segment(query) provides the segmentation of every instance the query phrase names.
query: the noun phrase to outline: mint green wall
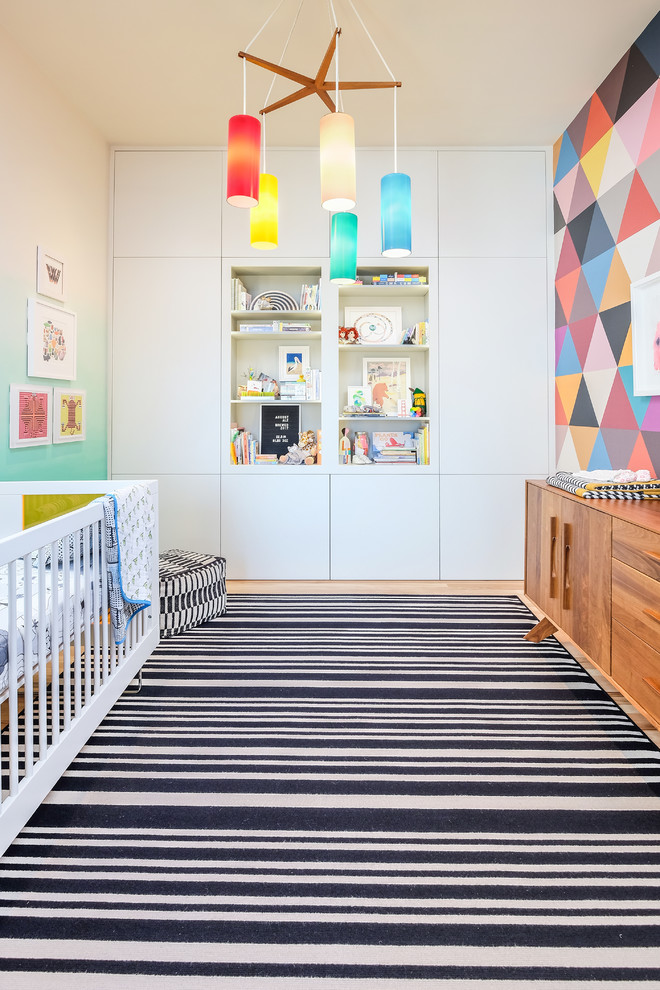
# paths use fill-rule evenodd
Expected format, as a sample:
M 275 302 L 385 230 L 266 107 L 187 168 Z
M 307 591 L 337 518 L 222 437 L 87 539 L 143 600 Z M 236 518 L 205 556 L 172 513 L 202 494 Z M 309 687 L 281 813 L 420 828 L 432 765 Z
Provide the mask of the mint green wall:
M 107 275 L 109 150 L 104 139 L 66 103 L 60 101 L 53 87 L 32 64 L 19 55 L 0 32 L 0 91 L 12 96 L 0 102 L 0 132 L 3 136 L 0 160 L 0 392 L 0 481 L 105 478 L 107 473 Z M 27 377 L 27 299 L 36 296 L 36 257 L 38 244 L 65 262 L 68 287 L 63 304 L 39 297 L 77 313 L 77 376 L 74 382 Z M 80 442 L 9 449 L 9 386 L 13 384 L 79 388 L 87 391 L 87 439 Z

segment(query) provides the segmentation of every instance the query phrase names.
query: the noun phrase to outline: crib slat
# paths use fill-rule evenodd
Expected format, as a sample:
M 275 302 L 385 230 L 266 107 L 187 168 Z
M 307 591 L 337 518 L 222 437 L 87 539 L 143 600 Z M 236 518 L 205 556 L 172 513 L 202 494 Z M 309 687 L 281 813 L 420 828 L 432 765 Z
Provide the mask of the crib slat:
M 74 571 L 74 627 L 73 631 L 74 647 L 74 709 L 76 717 L 80 715 L 82 691 L 81 678 L 82 671 L 81 650 L 81 577 L 80 566 L 75 566 Z M 81 547 L 80 542 L 80 530 L 76 530 L 73 534 L 74 556 L 76 561 L 80 560 Z
M 54 542 L 51 546 L 50 584 L 50 631 L 51 687 L 51 709 L 50 713 L 51 745 L 56 745 L 59 740 L 60 718 L 59 685 L 59 588 L 57 560 L 58 544 Z M 68 564 L 69 542 L 66 538 L 63 542 L 63 570 Z
M 101 615 L 99 606 L 100 602 L 100 578 L 98 536 L 98 527 L 95 523 L 91 528 L 93 549 L 92 558 L 92 592 L 90 596 L 90 611 L 93 630 L 94 684 L 95 695 L 100 691 L 102 680 L 102 666 L 103 662 L 101 628 L 100 630 Z
M 62 604 L 63 608 L 62 625 L 63 659 L 62 689 L 63 693 L 63 731 L 69 730 L 71 723 L 71 621 L 72 616 L 71 583 L 71 567 L 66 565 L 63 569 Z M 72 538 L 71 544 L 74 563 L 76 559 Z
M 100 567 L 99 584 L 98 607 L 97 611 L 100 616 L 102 635 L 102 647 L 103 667 L 102 674 L 104 684 L 108 679 L 112 671 L 111 660 L 109 651 L 108 608 L 107 579 L 105 544 L 103 528 L 100 522 L 98 527 L 99 537 L 95 545 L 98 544 L 100 550 L 99 569 Z
M 38 694 L 37 699 L 38 709 L 39 743 L 38 758 L 43 760 L 47 751 L 48 716 L 47 681 L 47 635 L 46 612 L 46 584 L 45 547 L 41 547 L 39 551 L 38 583 L 37 596 L 38 672 Z
M 18 735 L 18 672 L 16 598 L 17 593 L 16 562 L 11 561 L 8 566 L 9 612 L 8 647 L 9 734 L 8 750 L 9 768 L 9 795 L 15 795 L 19 783 L 18 763 L 19 744 Z
M 32 776 L 34 764 L 34 706 L 33 687 L 34 663 L 32 625 L 33 602 L 32 587 L 32 553 L 23 556 L 24 595 L 24 719 L 25 737 L 24 741 L 25 759 L 25 766 L 24 775 L 26 779 Z
M 83 549 L 82 559 L 84 563 L 83 570 L 84 604 L 83 618 L 84 624 L 84 704 L 87 705 L 91 700 L 92 695 L 91 636 L 91 623 L 90 619 L 91 605 L 91 586 L 89 553 L 88 553 L 90 534 L 89 526 L 85 526 L 82 531 Z

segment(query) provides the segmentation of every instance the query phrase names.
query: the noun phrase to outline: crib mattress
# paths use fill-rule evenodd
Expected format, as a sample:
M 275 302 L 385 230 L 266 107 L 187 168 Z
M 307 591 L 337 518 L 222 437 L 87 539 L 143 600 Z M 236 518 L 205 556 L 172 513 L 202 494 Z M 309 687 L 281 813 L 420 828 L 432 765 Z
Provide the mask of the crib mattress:
M 56 615 L 57 649 L 63 646 L 63 627 L 64 604 L 61 593 L 64 581 L 62 565 L 57 568 L 46 570 L 46 621 L 45 634 L 46 652 L 51 653 L 52 631 L 51 603 L 53 591 L 53 581 L 56 581 L 58 590 L 58 606 Z M 8 631 L 9 623 L 8 590 L 8 567 L 0 567 L 0 697 L 8 688 Z M 25 664 L 25 579 L 22 565 L 17 567 L 16 624 L 18 665 L 18 677 L 23 675 Z M 31 640 L 32 670 L 38 662 L 39 627 L 39 619 L 33 616 L 27 621 L 31 632 L 27 638 Z M 70 564 L 70 593 L 68 603 L 69 629 L 73 630 L 75 608 L 74 577 L 74 564 Z M 35 562 L 32 571 L 32 608 L 34 613 L 38 600 L 38 569 Z M 84 589 L 81 582 L 80 597 L 81 611 L 84 605 Z

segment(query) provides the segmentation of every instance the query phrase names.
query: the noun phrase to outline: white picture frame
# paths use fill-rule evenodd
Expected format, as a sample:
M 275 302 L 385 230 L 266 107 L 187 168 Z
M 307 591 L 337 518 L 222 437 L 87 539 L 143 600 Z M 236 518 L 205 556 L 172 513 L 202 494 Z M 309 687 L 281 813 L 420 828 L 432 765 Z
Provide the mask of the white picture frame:
M 52 443 L 62 443 L 82 441 L 86 439 L 86 420 L 87 406 L 86 391 L 74 388 L 58 388 L 53 389 Z
M 65 289 L 65 262 L 39 245 L 37 251 L 37 280 L 36 289 L 37 293 L 61 301 L 66 300 Z
M 411 364 L 409 358 L 385 358 L 380 356 L 375 358 L 363 358 L 363 383 L 366 388 L 371 388 L 373 403 L 381 406 L 382 413 L 392 418 L 409 418 L 409 411 L 412 399 L 409 390 L 411 382 Z
M 631 284 L 631 311 L 633 366 L 633 393 L 640 396 L 660 394 L 660 271 Z
M 371 406 L 372 402 L 372 391 L 371 386 L 357 385 L 353 385 L 347 387 L 347 405 L 359 408 L 365 406 Z
M 300 377 L 310 366 L 310 347 L 305 345 L 301 346 L 293 343 L 286 346 L 279 346 L 279 381 L 298 381 Z
M 27 317 L 28 331 L 28 347 L 27 376 L 32 377 L 59 379 L 71 381 L 76 379 L 76 314 L 44 302 L 39 299 L 33 298 L 28 300 L 28 313 Z
M 353 327 L 357 330 L 360 344 L 379 346 L 400 345 L 402 337 L 402 307 L 356 307 L 346 306 L 344 312 L 344 326 Z
M 52 388 L 25 384 L 10 384 L 9 448 L 18 448 L 51 444 L 52 420 Z

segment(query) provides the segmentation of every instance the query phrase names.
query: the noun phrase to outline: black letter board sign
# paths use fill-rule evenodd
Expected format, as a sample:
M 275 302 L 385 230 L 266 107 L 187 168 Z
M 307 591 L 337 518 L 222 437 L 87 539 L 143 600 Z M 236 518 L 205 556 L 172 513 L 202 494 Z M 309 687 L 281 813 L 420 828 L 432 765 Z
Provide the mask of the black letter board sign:
M 300 405 L 285 405 L 278 401 L 271 404 L 265 404 L 261 406 L 260 449 L 260 453 L 282 455 L 287 453 L 288 447 L 299 443 L 300 423 Z

